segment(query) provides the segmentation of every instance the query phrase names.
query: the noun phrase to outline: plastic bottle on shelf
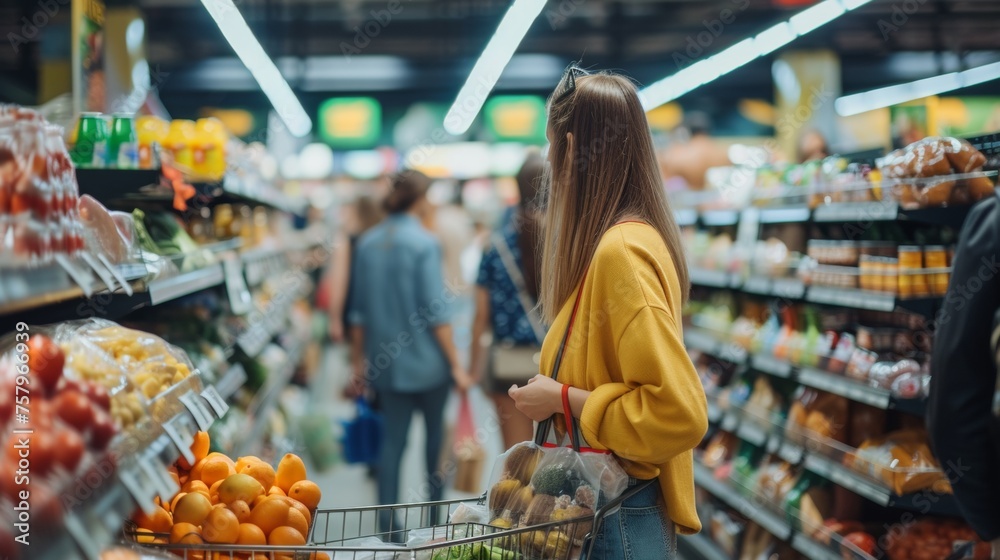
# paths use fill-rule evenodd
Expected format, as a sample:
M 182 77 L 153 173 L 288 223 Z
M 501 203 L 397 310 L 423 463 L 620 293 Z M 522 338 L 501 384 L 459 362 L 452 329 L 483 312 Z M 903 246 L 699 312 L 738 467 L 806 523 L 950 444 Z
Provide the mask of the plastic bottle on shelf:
M 196 142 L 194 148 L 194 169 L 197 174 L 211 179 L 218 180 L 222 178 L 226 170 L 225 151 L 225 146 L 228 139 L 228 135 L 222 122 L 215 118 L 202 118 L 196 122 Z
M 141 116 L 136 119 L 136 134 L 138 145 L 138 164 L 140 169 L 151 169 L 158 168 L 160 164 L 158 154 L 158 150 L 164 146 L 170 126 L 166 121 L 155 116 Z
M 196 137 L 196 129 L 194 121 L 183 119 L 175 119 L 170 124 L 169 131 L 165 139 L 165 148 L 173 154 L 175 165 L 192 171 L 194 163 L 193 152 L 193 147 Z

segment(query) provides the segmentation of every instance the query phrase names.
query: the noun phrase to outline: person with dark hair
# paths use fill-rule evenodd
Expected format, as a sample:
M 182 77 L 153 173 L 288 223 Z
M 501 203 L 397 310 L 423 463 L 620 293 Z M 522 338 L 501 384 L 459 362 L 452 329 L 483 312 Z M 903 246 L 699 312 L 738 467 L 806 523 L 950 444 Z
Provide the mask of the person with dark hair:
M 502 430 L 505 449 L 532 438 L 532 420 L 516 409 L 507 391 L 512 383 L 524 384 L 538 372 L 538 362 L 533 359 L 538 355 L 545 332 L 536 308 L 539 289 L 539 274 L 536 254 L 540 229 L 539 195 L 543 178 L 544 160 L 538 152 L 530 152 L 516 177 L 520 195 L 520 203 L 506 212 L 501 226 L 491 237 L 480 264 L 475 295 L 476 312 L 473 324 L 470 369 L 476 373 L 486 370 L 487 388 L 495 403 Z M 491 346 L 483 343 L 488 331 L 493 334 Z
M 442 278 L 441 244 L 421 224 L 420 218 L 429 212 L 430 204 L 426 197 L 431 180 L 419 171 L 405 170 L 391 178 L 391 189 L 383 204 L 389 216 L 360 238 L 352 274 L 352 290 L 349 316 L 353 362 L 353 376 L 349 389 L 358 395 L 369 383 L 378 393 L 385 426 L 379 461 L 378 498 L 381 504 L 398 504 L 400 468 L 413 412 L 420 411 L 426 427 L 426 462 L 430 491 L 423 499 L 440 501 L 444 488 L 435 480 L 444 432 L 443 418 L 446 401 L 453 383 L 463 393 L 472 385 L 472 380 L 459 361 L 450 323 L 450 305 L 456 297 Z M 380 522 L 382 532 L 393 530 L 392 521 L 387 515 Z

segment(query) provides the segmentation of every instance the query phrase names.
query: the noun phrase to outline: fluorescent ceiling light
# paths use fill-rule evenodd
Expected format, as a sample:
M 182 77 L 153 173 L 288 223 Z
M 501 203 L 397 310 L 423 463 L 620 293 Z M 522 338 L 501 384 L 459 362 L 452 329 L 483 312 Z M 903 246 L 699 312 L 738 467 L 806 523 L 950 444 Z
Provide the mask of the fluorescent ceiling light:
M 292 135 L 299 137 L 307 135 L 313 126 L 311 120 L 285 79 L 255 37 L 232 0 L 201 0 L 237 55 L 253 76 Z
M 806 9 L 790 18 L 788 22 L 793 31 L 799 36 L 804 35 L 834 20 L 844 14 L 846 10 L 841 2 L 833 0 L 826 0 Z
M 744 65 L 759 57 L 766 56 L 797 38 L 830 22 L 847 12 L 866 4 L 872 0 L 824 0 L 751 38 L 746 39 L 707 59 L 702 60 L 646 87 L 640 93 L 644 107 L 647 111 L 671 101 Z
M 1000 62 L 989 64 L 960 72 L 954 72 L 903 84 L 895 85 L 860 93 L 840 97 L 835 102 L 835 109 L 840 116 L 847 116 L 902 103 L 963 88 L 1000 78 Z
M 520 43 L 546 3 L 546 0 L 515 0 L 514 4 L 509 8 L 457 96 L 455 101 L 445 116 L 444 127 L 447 132 L 454 135 L 462 134 L 468 130 Z

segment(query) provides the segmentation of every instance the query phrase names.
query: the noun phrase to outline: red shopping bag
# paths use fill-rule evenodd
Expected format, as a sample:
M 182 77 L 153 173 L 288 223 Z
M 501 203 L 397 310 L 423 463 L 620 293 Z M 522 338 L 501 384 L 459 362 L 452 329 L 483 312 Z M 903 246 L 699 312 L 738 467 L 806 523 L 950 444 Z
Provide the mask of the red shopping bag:
M 456 465 L 454 489 L 460 492 L 476 494 L 482 492 L 481 481 L 485 458 L 484 452 L 477 438 L 475 422 L 468 395 L 464 393 L 461 397 L 455 429 L 453 445 L 453 453 Z

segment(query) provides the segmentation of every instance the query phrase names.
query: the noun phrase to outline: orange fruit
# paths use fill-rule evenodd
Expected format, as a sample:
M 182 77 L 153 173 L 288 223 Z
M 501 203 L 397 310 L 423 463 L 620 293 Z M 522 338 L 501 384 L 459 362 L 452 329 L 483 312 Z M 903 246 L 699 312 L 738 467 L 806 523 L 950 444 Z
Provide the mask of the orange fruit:
M 206 518 L 202 525 L 202 533 L 206 541 L 212 543 L 231 544 L 236 543 L 239 536 L 239 529 L 240 523 L 234 513 L 224 507 L 220 507 L 212 510 Z
M 293 484 L 287 493 L 289 497 L 297 500 L 311 510 L 317 508 L 321 498 L 321 490 L 317 484 L 308 480 L 303 480 Z
M 241 523 L 245 523 L 249 518 L 251 510 L 247 502 L 240 500 L 236 500 L 230 503 L 226 506 L 233 512 Z
M 193 442 L 190 447 L 195 462 L 206 457 L 209 451 L 210 443 L 209 434 L 206 432 L 200 431 L 195 434 Z M 191 469 L 192 465 L 182 456 L 178 459 L 177 464 L 182 468 L 187 469 Z
M 169 543 L 182 544 L 202 544 L 204 541 L 201 536 L 201 532 L 198 526 L 190 523 L 182 522 L 174 524 L 170 531 Z
M 206 459 L 211 459 L 215 458 L 220 459 L 224 461 L 230 465 L 235 471 L 235 462 L 231 458 L 224 454 L 219 452 L 211 452 L 206 455 Z
M 269 497 L 265 499 L 251 510 L 249 522 L 254 524 L 261 528 L 264 533 L 269 535 L 276 527 L 283 525 L 287 518 L 290 507 L 285 501 L 280 498 Z
M 239 457 L 235 463 L 235 467 L 238 472 L 242 472 L 244 468 L 252 464 L 265 462 L 258 457 L 254 456 L 242 456 L 244 457 Z
M 133 520 L 139 528 L 148 530 L 155 533 L 166 533 L 170 531 L 173 521 L 170 514 L 163 507 L 156 507 L 152 515 L 147 515 L 140 509 L 136 516 Z
M 285 491 L 280 488 L 276 486 L 272 486 L 268 492 L 268 496 L 278 496 L 285 497 L 286 495 Z
M 295 529 L 304 537 L 308 535 L 309 531 L 309 523 L 302 513 L 294 509 L 290 509 L 286 518 L 285 525 Z
M 152 542 L 155 544 L 168 544 L 169 542 L 168 538 L 162 537 L 155 537 Z
M 218 490 L 221 485 L 224 481 L 225 480 L 220 480 L 215 483 L 209 488 L 209 492 L 211 496 L 217 496 L 218 494 Z
M 172 512 L 176 510 L 176 506 L 178 502 L 182 497 L 186 495 L 186 493 L 182 491 L 177 493 L 171 501 L 170 506 L 170 511 Z
M 238 530 L 239 532 L 236 544 L 245 545 L 262 545 L 267 544 L 266 536 L 259 526 L 249 523 L 240 523 Z
M 308 560 L 330 560 L 330 556 L 323 552 L 315 552 L 308 555 Z
M 275 546 L 300 546 L 305 545 L 305 537 L 294 528 L 286 526 L 278 526 L 268 534 L 268 544 Z
M 204 495 L 199 492 L 191 492 L 179 499 L 174 509 L 173 520 L 175 524 L 180 523 L 189 523 L 195 525 L 201 525 L 212 509 L 211 501 Z
M 264 487 L 253 477 L 247 474 L 234 474 L 219 483 L 218 490 L 220 502 L 229 503 L 236 500 L 242 500 L 246 502 L 251 502 L 258 496 L 264 493 Z
M 291 486 L 297 482 L 306 479 L 306 470 L 305 465 L 301 458 L 296 455 L 291 453 L 286 453 L 279 462 L 276 471 L 275 485 L 283 490 L 286 494 Z
M 261 495 L 256 498 L 250 505 L 251 509 L 255 508 L 267 498 L 270 496 L 265 495 Z
M 210 487 L 206 483 L 201 480 L 194 479 L 196 480 L 190 480 L 185 484 L 181 487 L 181 491 L 186 493 L 197 492 L 203 492 L 210 495 Z
M 267 489 L 274 485 L 276 474 L 274 468 L 267 464 L 261 461 L 257 461 L 244 464 L 241 469 L 238 463 L 237 472 L 242 474 L 246 474 L 257 480 L 263 488 Z M 244 458 L 239 459 L 243 460 Z
M 135 538 L 136 542 L 145 544 L 154 542 L 155 537 L 153 535 L 153 531 L 145 528 L 137 528 Z
M 300 512 L 307 521 L 307 525 L 311 525 L 312 517 L 311 511 L 302 503 L 294 499 L 289 498 L 285 498 L 290 507 Z
M 222 458 L 209 456 L 204 461 L 201 472 L 201 479 L 209 488 L 218 481 L 222 480 L 235 473 L 234 466 Z
M 212 497 L 213 503 L 213 509 L 226 508 L 226 504 L 219 502 L 218 503 L 217 497 Z
M 202 474 L 202 470 L 204 466 L 206 459 L 201 459 L 194 464 L 190 470 L 188 475 L 188 479 L 201 480 Z

